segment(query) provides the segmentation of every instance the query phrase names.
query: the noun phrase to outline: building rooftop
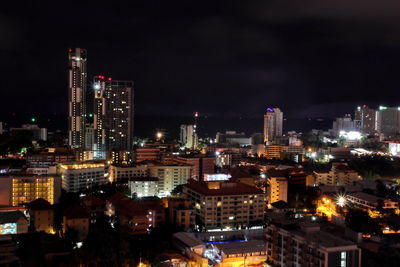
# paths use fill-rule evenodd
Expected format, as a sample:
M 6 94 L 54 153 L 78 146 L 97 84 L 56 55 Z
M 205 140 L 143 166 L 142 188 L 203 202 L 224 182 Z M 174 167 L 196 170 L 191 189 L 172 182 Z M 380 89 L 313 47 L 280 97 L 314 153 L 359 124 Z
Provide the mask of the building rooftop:
M 327 174 L 331 171 L 328 169 L 321 169 L 319 170 L 314 170 L 313 172 L 317 174 Z
M 0 212 L 0 224 L 12 223 L 16 223 L 18 220 L 22 218 L 26 220 L 26 218 L 22 212 L 20 211 L 6 211 L 4 212 Z
M 266 246 L 264 241 L 262 240 L 250 240 L 250 241 L 223 243 L 215 244 L 216 247 L 225 254 L 227 255 L 238 254 L 250 253 L 255 252 L 266 251 Z
M 290 208 L 287 202 L 281 200 L 276 202 L 275 202 L 271 204 L 272 207 L 276 209 L 286 209 Z
M 110 202 L 116 207 L 118 211 L 126 215 L 133 216 L 142 216 L 146 214 L 150 210 L 162 211 L 164 208 L 161 201 L 158 197 L 145 197 L 138 199 L 131 199 L 122 193 L 118 192 L 106 200 Z
M 157 182 L 159 179 L 157 177 L 153 177 L 148 176 L 144 177 L 133 177 L 129 178 L 129 181 L 135 181 L 146 182 L 150 182 L 152 181 Z
M 56 177 L 59 175 L 44 174 L 40 174 L 40 175 L 29 173 L 21 172 L 19 173 L 14 173 L 4 174 L 0 174 L 0 178 L 1 177 L 9 178 L 7 177 L 14 178 L 25 178 L 29 179 L 31 178 L 35 179 L 40 178 L 49 178 Z
M 89 216 L 86 210 L 82 207 L 78 205 L 74 205 L 74 206 L 69 207 L 65 209 L 64 214 L 65 217 L 67 217 L 67 219 L 74 219 L 85 218 L 89 218 Z
M 188 154 L 186 155 L 179 155 L 178 158 L 191 159 L 197 159 L 201 158 L 205 159 L 203 158 L 210 159 L 215 159 L 215 157 L 211 155 L 199 154 Z
M 106 165 L 107 164 L 103 161 L 74 161 L 76 162 L 72 162 L 60 163 L 60 167 L 63 169 L 79 169 L 94 168 L 105 167 Z
M 100 206 L 104 204 L 104 201 L 99 198 L 95 196 L 92 196 L 89 195 L 85 196 L 80 199 L 81 203 L 85 205 L 86 206 Z
M 316 231 L 312 232 L 309 232 L 305 235 L 307 239 L 308 240 L 315 243 L 319 244 L 324 247 L 327 248 L 331 248 L 341 246 L 347 246 L 356 245 L 352 242 L 347 240 L 345 240 L 334 235 L 323 231 Z
M 178 239 L 182 242 L 187 246 L 191 248 L 198 246 L 205 246 L 205 244 L 194 236 L 192 233 L 180 232 L 176 233 L 173 236 Z
M 356 172 L 355 170 L 348 166 L 343 164 L 338 164 L 340 165 L 337 165 L 331 168 L 334 169 L 335 171 L 342 172 Z
M 370 194 L 362 192 L 356 192 L 354 193 L 350 193 L 349 196 L 364 200 L 371 203 L 376 203 L 380 198 Z
M 42 198 L 39 198 L 33 201 L 28 204 L 29 209 L 32 210 L 36 211 L 37 210 L 50 210 L 52 209 L 52 205 L 46 200 Z
M 194 180 L 190 180 L 190 182 L 184 186 L 200 194 L 209 196 L 228 195 L 238 195 L 259 194 L 263 194 L 262 190 L 252 186 L 243 183 L 237 182 L 211 182 L 214 183 L 218 183 L 217 187 L 212 187 L 216 189 L 210 189 L 206 182 L 199 182 Z

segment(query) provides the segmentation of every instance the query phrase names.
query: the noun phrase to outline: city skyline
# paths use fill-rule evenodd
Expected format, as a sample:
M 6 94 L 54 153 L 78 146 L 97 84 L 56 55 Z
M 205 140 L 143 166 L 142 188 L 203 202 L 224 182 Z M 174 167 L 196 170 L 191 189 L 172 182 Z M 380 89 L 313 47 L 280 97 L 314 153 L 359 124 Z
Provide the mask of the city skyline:
M 53 1 L 5 2 L 0 11 L 0 68 L 2 72 L 0 113 L 0 264 L 10 266 L 99 266 L 284 267 L 288 266 L 351 267 L 396 267 L 400 260 L 400 103 L 398 96 L 400 49 L 400 2 L 388 0 L 221 1 L 117 1 Z

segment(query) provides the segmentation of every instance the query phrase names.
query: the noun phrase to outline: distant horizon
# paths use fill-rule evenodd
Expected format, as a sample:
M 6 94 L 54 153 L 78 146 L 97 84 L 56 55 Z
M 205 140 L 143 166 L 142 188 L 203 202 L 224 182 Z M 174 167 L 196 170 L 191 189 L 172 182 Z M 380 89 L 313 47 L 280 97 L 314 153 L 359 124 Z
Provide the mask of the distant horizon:
M 226 116 L 222 115 L 218 116 L 202 116 L 201 113 L 198 122 L 198 129 L 201 137 L 215 137 L 216 132 L 224 132 L 228 130 L 240 132 L 245 132 L 247 136 L 256 133 L 262 133 L 263 129 L 263 114 L 259 117 L 242 117 Z M 141 137 L 151 137 L 155 133 L 156 129 L 165 129 L 169 136 L 179 137 L 179 127 L 183 124 L 193 124 L 193 116 L 183 116 L 158 115 L 136 114 L 134 121 L 134 136 Z M 51 132 L 59 130 L 66 134 L 67 128 L 67 120 L 66 114 L 47 115 L 43 114 L 38 114 L 35 116 L 19 115 L 15 114 L 10 120 L 6 120 L 1 119 L 4 128 L 14 127 L 19 127 L 23 124 L 37 124 L 40 127 L 46 128 Z M 305 132 L 313 129 L 326 130 L 331 129 L 334 118 L 321 118 L 323 117 L 300 119 L 302 118 L 288 118 L 284 117 L 283 127 L 285 132 L 290 131 Z M 33 123 L 30 120 L 33 116 L 37 121 Z M 5 127 L 4 123 L 8 124 Z

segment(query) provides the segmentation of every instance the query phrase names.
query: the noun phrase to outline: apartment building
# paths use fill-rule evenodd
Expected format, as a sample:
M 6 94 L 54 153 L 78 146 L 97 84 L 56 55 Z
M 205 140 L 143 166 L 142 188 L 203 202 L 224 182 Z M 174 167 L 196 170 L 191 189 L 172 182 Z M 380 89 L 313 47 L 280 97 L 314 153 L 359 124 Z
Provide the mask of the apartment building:
M 28 210 L 30 217 L 30 223 L 33 227 L 35 231 L 44 231 L 48 233 L 54 233 L 53 224 L 54 226 L 54 212 L 52 207 L 50 203 L 47 201 L 41 198 L 40 198 L 33 201 L 28 204 Z
M 273 266 L 293 266 L 297 267 L 304 266 L 333 267 L 361 267 L 361 251 L 356 244 L 340 237 L 334 234 L 323 231 L 318 224 L 309 222 L 304 222 L 297 224 L 282 224 L 286 226 L 279 226 L 276 224 L 270 224 L 267 228 L 266 240 L 267 248 L 267 254 L 268 258 L 267 263 Z
M 60 176 L 61 174 L 62 182 L 62 188 L 68 192 L 77 192 L 97 185 L 104 184 L 108 182 L 108 177 L 107 166 L 105 162 L 90 161 L 88 162 L 77 162 L 63 163 L 58 165 L 57 171 Z
M 152 177 L 158 178 L 158 189 L 159 193 L 157 194 L 161 197 L 169 196 L 174 188 L 179 185 L 186 184 L 191 177 L 192 166 L 183 164 L 170 164 L 168 165 L 161 164 L 157 165 L 149 166 L 149 176 Z
M 346 195 L 346 199 L 353 204 L 361 208 L 368 209 L 375 209 L 379 206 L 381 201 L 382 207 L 382 208 L 387 209 L 395 209 L 399 208 L 399 200 L 384 199 L 367 193 L 361 192 L 356 192 Z
M 212 229 L 237 229 L 249 227 L 262 223 L 264 218 L 265 202 L 265 196 L 262 190 L 239 182 L 218 181 L 210 182 L 202 182 L 191 180 L 183 188 L 183 193 L 195 203 L 196 214 L 199 219 L 199 225 L 207 230 Z
M 330 170 L 324 170 L 314 171 L 315 181 L 318 186 L 322 184 L 332 186 L 338 186 L 336 185 L 346 186 L 353 185 L 353 183 L 357 181 L 362 180 L 361 176 L 346 163 L 333 163 L 333 164 Z
M 191 165 L 192 167 L 192 171 L 191 178 L 199 181 L 203 180 L 204 174 L 210 174 L 215 173 L 215 158 L 202 155 L 189 155 L 187 156 L 181 156 L 176 158 L 175 161 L 178 163 L 182 164 Z
M 56 203 L 58 201 L 61 191 L 61 184 L 60 177 L 56 175 L 43 175 L 21 174 L 14 174 L 10 175 L 0 176 L 0 205 L 11 206 L 17 206 L 28 203 L 41 197 L 52 204 Z
M 113 182 L 116 182 L 122 180 L 126 180 L 126 181 L 133 177 L 145 177 L 149 175 L 149 170 L 147 165 L 145 164 L 138 164 L 136 165 L 110 165 L 109 168 L 109 180 Z
M 159 192 L 158 187 L 159 179 L 154 177 L 145 177 L 139 176 L 141 177 L 135 177 L 129 178 L 128 185 L 130 189 L 132 195 L 135 195 L 134 194 L 138 197 L 142 197 L 157 196 Z

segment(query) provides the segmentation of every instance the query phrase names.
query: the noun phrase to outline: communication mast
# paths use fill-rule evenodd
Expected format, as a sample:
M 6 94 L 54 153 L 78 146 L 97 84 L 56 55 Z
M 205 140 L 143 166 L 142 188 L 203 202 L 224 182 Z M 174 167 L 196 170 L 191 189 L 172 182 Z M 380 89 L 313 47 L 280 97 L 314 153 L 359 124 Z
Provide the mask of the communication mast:
M 195 148 L 195 144 L 196 136 L 197 120 L 199 114 L 200 113 L 196 112 L 194 114 L 194 122 L 192 136 L 192 149 L 194 152 Z

